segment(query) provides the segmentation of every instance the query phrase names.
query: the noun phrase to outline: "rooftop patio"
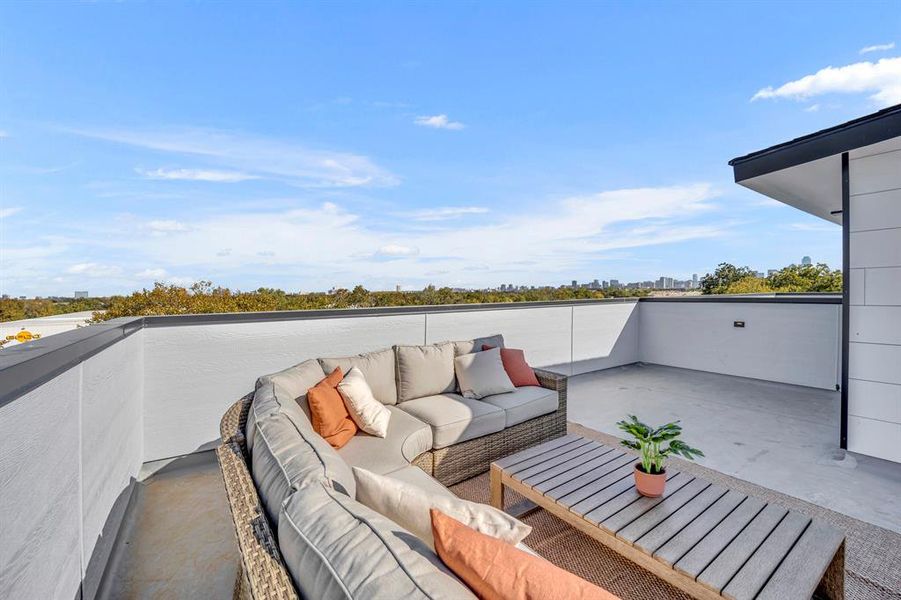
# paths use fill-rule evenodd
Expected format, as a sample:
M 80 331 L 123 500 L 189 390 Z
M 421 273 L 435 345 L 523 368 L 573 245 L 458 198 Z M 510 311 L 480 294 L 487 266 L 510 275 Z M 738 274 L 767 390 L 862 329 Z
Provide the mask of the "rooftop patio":
M 524 348 L 531 363 L 569 375 L 569 422 L 583 434 L 609 443 L 617 420 L 632 412 L 651 422 L 682 419 L 688 441 L 706 451 L 700 467 L 708 478 L 736 476 L 729 485 L 749 485 L 748 493 L 771 495 L 800 510 L 837 515 L 837 524 L 884 547 L 894 534 L 901 529 L 901 478 L 897 464 L 847 453 L 839 448 L 840 305 L 834 296 L 689 300 L 604 301 L 255 314 L 205 315 L 127 319 L 55 336 L 2 353 L 0 419 L 12 425 L 0 455 L 3 526 L 11 542 L 0 549 L 3 591 L 22 597 L 66 596 L 74 584 L 82 597 L 208 597 L 230 594 L 237 566 L 234 531 L 212 449 L 218 445 L 218 422 L 227 407 L 251 388 L 256 377 L 316 356 L 347 355 L 401 343 L 418 344 L 502 332 L 510 346 Z M 580 571 L 571 554 L 559 554 L 561 526 L 535 516 L 542 550 L 569 570 Z M 486 475 L 452 487 L 453 492 L 475 499 L 488 498 Z M 880 574 L 863 574 L 895 593 L 901 585 L 884 583 L 900 563 L 874 558 Z M 62 574 L 52 582 L 43 577 L 44 567 L 28 558 L 40 554 Z M 37 535 L 47 521 L 55 524 L 57 537 Z M 863 561 L 859 547 L 849 564 Z

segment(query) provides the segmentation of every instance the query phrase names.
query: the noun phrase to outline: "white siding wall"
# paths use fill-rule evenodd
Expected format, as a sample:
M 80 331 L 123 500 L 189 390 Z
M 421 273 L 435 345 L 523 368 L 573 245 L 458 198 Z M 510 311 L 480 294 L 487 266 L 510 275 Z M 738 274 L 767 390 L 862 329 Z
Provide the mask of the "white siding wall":
M 849 385 L 848 448 L 853 451 L 901 462 L 901 150 L 854 158 L 850 162 L 851 203 L 850 208 L 850 254 Z
M 0 598 L 57 598 L 68 600 L 75 598 L 84 579 L 84 598 L 92 598 L 122 517 L 130 488 L 142 463 L 142 427 L 140 406 L 143 394 L 143 337 L 140 331 L 0 408 L 3 431 L 0 441 Z
M 841 305 L 826 305 L 769 303 L 652 302 L 641 303 L 640 360 L 646 362 L 827 389 L 834 389 L 839 380 L 840 334 Z M 745 328 L 734 328 L 733 321 L 745 321 Z
M 524 349 L 531 365 L 549 367 L 567 374 L 637 362 L 638 303 L 618 303 L 575 307 L 539 307 L 375 317 L 363 317 L 210 325 L 155 327 L 144 329 L 146 370 L 144 413 L 145 432 L 144 461 L 171 457 L 215 446 L 219 435 L 219 420 L 228 406 L 251 389 L 256 378 L 313 357 L 348 355 L 403 344 L 420 344 L 502 333 L 510 346 Z

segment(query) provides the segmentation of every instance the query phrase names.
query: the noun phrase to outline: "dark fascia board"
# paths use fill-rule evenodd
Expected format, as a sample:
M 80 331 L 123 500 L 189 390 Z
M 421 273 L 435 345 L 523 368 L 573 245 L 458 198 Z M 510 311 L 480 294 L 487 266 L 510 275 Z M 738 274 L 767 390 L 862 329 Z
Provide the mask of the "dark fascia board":
M 0 351 L 0 406 L 27 393 L 107 348 L 138 331 L 143 327 L 143 317 L 131 317 L 111 320 L 107 322 L 73 330 L 50 336 L 8 348 Z
M 853 150 L 893 138 L 901 136 L 901 103 L 866 116 L 752 153 L 730 160 L 728 164 L 733 167 L 735 183 L 762 175 Z
M 420 306 L 348 309 L 154 316 L 121 318 L 47 337 L 0 351 L 0 407 L 53 379 L 62 373 L 145 327 L 166 327 L 192 325 L 252 323 L 257 322 L 407 315 L 499 310 L 653 302 L 761 303 L 770 304 L 842 304 L 841 296 L 711 296 L 601 299 L 589 300 Z

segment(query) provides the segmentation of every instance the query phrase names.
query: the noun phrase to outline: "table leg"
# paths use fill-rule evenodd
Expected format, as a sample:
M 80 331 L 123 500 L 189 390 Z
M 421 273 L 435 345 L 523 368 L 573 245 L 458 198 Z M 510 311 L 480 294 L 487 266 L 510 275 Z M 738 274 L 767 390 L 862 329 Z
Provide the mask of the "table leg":
M 504 508 L 504 487 L 502 481 L 502 473 L 500 468 L 492 464 L 490 468 L 490 505 L 498 509 L 503 510 Z
M 835 554 L 831 563 L 827 569 L 817 590 L 817 594 L 830 600 L 844 600 L 845 596 L 844 591 L 844 577 L 845 563 L 844 558 L 845 542 L 842 542 Z

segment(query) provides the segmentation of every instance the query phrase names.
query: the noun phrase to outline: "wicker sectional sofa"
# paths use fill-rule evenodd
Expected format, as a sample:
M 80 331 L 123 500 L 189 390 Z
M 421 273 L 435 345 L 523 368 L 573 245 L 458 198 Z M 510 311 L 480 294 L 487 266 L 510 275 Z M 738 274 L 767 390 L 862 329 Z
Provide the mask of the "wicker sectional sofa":
M 351 467 L 359 467 L 440 493 L 451 494 L 445 487 L 487 471 L 491 461 L 566 433 L 566 376 L 536 369 L 540 387 L 517 388 L 516 392 L 475 400 L 465 399 L 450 388 L 445 366 L 449 346 L 453 356 L 481 349 L 481 344 L 504 345 L 501 336 L 423 346 L 402 346 L 350 357 L 309 360 L 283 371 L 258 378 L 256 390 L 229 407 L 221 422 L 222 443 L 217 452 L 240 549 L 240 570 L 234 597 L 255 599 L 385 597 L 467 598 L 472 595 L 443 565 L 431 549 L 392 522 L 355 501 L 355 485 Z M 312 430 L 304 393 L 337 365 L 345 372 L 353 365 L 362 370 L 375 395 L 392 413 L 387 437 L 379 438 L 360 432 L 345 446 L 336 451 Z M 323 522 L 340 521 L 341 540 L 330 539 L 331 531 Z M 378 577 L 368 577 L 369 570 L 383 573 Z

